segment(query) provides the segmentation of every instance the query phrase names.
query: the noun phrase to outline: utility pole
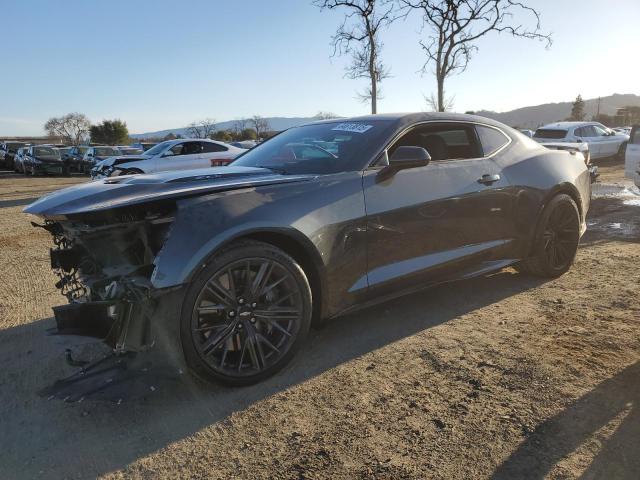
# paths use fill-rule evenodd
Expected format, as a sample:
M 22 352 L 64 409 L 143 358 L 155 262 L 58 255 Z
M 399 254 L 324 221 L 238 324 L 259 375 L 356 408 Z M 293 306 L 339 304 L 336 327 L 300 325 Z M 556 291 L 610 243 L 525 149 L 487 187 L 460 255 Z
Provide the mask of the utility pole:
M 596 118 L 599 119 L 600 115 L 600 109 L 601 97 L 598 97 L 597 110 L 597 114 Z

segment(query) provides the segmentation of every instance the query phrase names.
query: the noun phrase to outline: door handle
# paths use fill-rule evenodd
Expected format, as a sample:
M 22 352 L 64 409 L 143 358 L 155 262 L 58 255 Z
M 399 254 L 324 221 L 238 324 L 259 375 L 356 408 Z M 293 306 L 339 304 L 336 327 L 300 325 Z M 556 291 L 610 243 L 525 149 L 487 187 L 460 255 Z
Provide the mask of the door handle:
M 484 174 L 481 178 L 477 180 L 479 184 L 480 183 L 486 185 L 490 185 L 500 180 L 500 178 L 501 178 L 499 174 Z

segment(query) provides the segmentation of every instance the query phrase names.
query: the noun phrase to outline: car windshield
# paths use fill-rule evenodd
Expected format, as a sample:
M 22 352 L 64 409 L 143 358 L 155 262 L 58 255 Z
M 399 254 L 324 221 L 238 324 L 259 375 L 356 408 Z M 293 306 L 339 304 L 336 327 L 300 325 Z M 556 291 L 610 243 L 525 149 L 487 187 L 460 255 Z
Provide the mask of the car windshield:
M 359 153 L 373 140 L 379 138 L 380 134 L 390 122 L 382 120 L 323 123 L 292 128 L 248 151 L 232 163 L 236 166 L 261 167 L 284 173 L 304 174 L 309 173 L 318 174 L 333 173 L 351 170 Z
M 51 147 L 34 147 L 33 150 L 34 156 L 44 158 L 59 159 L 60 155 L 59 151 L 55 148 Z
M 559 129 L 547 129 L 541 128 L 537 129 L 534 136 L 538 138 L 549 139 L 560 139 L 564 138 L 567 134 L 567 130 Z
M 93 153 L 97 156 L 113 156 L 118 155 L 119 152 L 116 149 L 112 148 L 104 147 L 100 147 L 102 148 L 95 148 Z
M 157 155 L 163 152 L 167 147 L 169 145 L 173 142 L 171 141 L 166 141 L 158 144 L 145 151 L 145 154 L 150 156 Z

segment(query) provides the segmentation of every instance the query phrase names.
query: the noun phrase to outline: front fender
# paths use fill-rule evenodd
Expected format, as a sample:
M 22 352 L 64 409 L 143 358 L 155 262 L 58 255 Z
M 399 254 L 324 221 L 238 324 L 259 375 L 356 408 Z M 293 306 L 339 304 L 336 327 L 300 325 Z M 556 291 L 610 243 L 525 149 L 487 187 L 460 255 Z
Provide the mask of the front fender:
M 332 314 L 351 303 L 348 292 L 349 288 L 366 273 L 366 242 L 364 198 L 360 171 L 320 177 L 314 181 L 266 186 L 224 192 L 178 201 L 174 222 L 164 246 L 157 256 L 151 281 L 155 288 L 166 288 L 189 283 L 195 275 L 219 249 L 239 238 L 266 232 L 283 234 L 293 239 L 304 248 L 317 268 L 321 282 L 330 286 L 323 294 L 331 296 L 327 309 Z

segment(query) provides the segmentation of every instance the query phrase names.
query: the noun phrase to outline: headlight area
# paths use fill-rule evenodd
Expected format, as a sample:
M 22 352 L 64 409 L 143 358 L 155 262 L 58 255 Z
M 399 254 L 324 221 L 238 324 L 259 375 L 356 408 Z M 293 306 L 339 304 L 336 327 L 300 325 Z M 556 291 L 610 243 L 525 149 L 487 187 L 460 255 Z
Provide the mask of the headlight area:
M 154 267 L 154 261 L 168 237 L 174 217 L 173 204 L 146 209 L 128 209 L 126 213 L 112 211 L 107 214 L 96 213 L 62 220 L 46 220 L 43 225 L 33 224 L 49 231 L 53 235 L 54 247 L 50 251 L 51 267 L 60 280 L 55 285 L 67 299 L 69 304 L 53 308 L 58 334 L 83 335 L 102 339 L 117 353 L 146 350 L 154 344 L 151 320 L 158 298 L 163 294 L 153 288 L 150 280 Z

